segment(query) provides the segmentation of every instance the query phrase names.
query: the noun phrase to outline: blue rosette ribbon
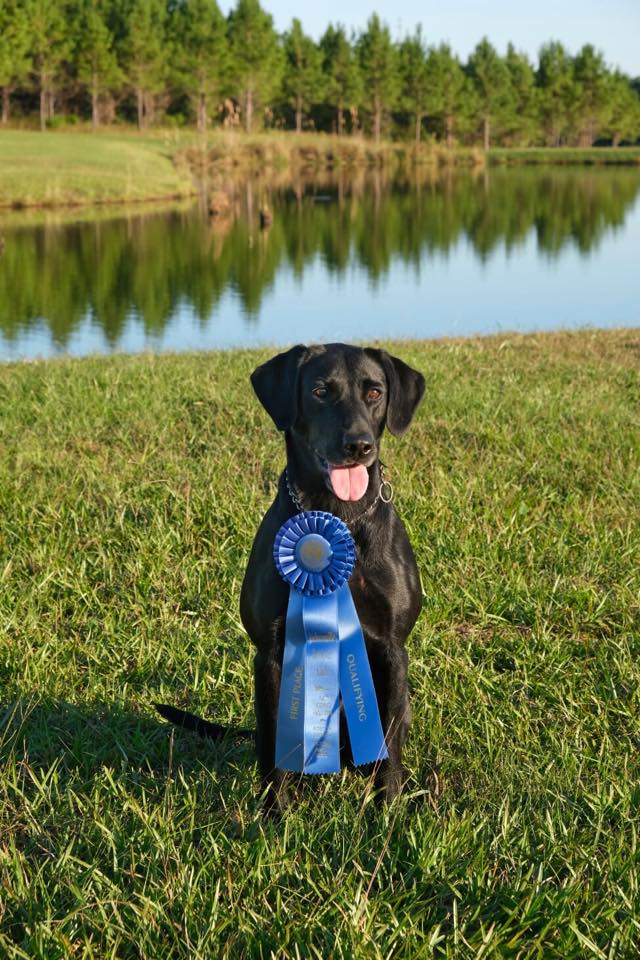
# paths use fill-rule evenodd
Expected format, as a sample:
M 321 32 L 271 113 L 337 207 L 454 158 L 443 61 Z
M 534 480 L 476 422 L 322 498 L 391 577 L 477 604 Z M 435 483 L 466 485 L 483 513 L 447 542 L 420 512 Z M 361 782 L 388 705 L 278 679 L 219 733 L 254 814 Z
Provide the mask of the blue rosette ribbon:
M 363 634 L 348 584 L 355 562 L 355 545 L 347 525 L 333 514 L 322 511 L 305 511 L 286 521 L 275 536 L 273 555 L 279 574 L 290 586 L 277 721 L 275 764 L 280 769 L 310 773 L 332 773 L 340 771 L 339 717 L 341 700 L 343 705 L 355 764 L 360 765 L 386 759 L 388 755 Z

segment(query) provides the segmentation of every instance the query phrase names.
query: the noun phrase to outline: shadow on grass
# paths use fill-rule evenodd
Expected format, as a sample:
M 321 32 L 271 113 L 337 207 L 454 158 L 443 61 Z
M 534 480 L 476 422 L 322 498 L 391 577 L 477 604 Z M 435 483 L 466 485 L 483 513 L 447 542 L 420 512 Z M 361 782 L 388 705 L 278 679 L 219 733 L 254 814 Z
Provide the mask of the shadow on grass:
M 195 733 L 177 728 L 137 705 L 98 701 L 75 704 L 62 700 L 21 697 L 0 703 L 0 766 L 7 788 L 34 799 L 38 792 L 58 798 L 67 791 L 87 797 L 96 789 L 106 797 L 112 789 L 118 796 L 163 803 L 170 784 L 173 798 L 190 796 L 205 821 L 220 814 L 227 822 L 230 810 L 241 808 L 251 818 L 262 810 L 253 742 L 234 739 L 233 733 L 218 741 L 198 737 Z M 368 806 L 367 825 L 362 828 L 374 838 L 378 837 L 380 804 L 368 805 L 367 798 L 373 789 L 374 773 L 372 765 L 354 767 L 348 748 L 343 751 L 342 762 L 349 775 L 346 779 L 291 774 L 292 811 L 302 804 L 310 804 L 309 813 L 319 809 L 330 795 L 335 803 L 350 796 L 361 810 Z M 403 810 L 420 810 L 433 801 L 433 785 L 420 776 L 411 778 L 401 803 Z M 278 817 L 272 825 L 278 830 Z
M 232 770 L 237 775 L 241 770 L 253 777 L 253 749 L 251 744 L 239 744 L 229 736 L 217 742 L 199 738 L 195 734 L 180 730 L 134 705 L 97 701 L 75 704 L 63 700 L 20 697 L 10 702 L 0 702 L 0 763 L 5 764 L 11 757 L 35 770 L 57 766 L 59 773 L 78 774 L 84 779 L 108 768 L 120 771 L 142 772 L 162 778 L 180 773 L 184 778 L 204 766 L 219 775 Z

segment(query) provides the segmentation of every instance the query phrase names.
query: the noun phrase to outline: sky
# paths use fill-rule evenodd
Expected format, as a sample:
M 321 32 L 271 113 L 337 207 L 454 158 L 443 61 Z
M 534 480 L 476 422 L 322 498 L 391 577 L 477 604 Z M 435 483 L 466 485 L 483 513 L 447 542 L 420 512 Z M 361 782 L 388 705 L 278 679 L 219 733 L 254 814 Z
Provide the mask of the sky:
M 273 15 L 276 29 L 283 32 L 297 15 L 307 32 L 317 40 L 329 22 L 344 24 L 348 28 L 362 29 L 372 12 L 377 12 L 389 26 L 395 39 L 402 37 L 421 22 L 427 43 L 449 42 L 456 53 L 464 60 L 485 34 L 501 53 L 505 52 L 507 43 L 511 41 L 535 62 L 540 45 L 551 39 L 558 39 L 574 54 L 584 43 L 591 42 L 604 53 L 606 61 L 634 77 L 640 76 L 640 0 L 503 0 L 326 0 L 320 3 L 295 3 L 290 0 L 261 0 L 263 8 Z M 233 4 L 232 0 L 222 0 L 220 6 L 226 14 Z

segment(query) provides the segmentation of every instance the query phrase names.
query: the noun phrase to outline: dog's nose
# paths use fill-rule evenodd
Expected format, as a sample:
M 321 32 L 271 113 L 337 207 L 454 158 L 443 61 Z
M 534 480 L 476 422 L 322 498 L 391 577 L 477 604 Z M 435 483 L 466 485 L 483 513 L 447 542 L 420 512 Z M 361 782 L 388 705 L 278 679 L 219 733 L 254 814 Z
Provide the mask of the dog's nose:
M 344 433 L 342 449 L 345 457 L 358 460 L 363 459 L 370 453 L 373 448 L 373 438 L 370 434 L 364 433 L 360 434 Z

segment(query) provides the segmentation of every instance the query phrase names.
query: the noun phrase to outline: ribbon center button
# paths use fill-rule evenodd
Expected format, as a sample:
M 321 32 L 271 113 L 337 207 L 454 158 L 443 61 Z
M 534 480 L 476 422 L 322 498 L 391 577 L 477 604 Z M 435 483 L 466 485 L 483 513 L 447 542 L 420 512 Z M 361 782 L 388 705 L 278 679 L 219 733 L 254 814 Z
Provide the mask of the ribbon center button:
M 320 534 L 310 533 L 300 538 L 296 545 L 295 550 L 296 559 L 303 569 L 312 573 L 320 573 L 328 567 L 331 561 L 333 553 L 330 543 Z

